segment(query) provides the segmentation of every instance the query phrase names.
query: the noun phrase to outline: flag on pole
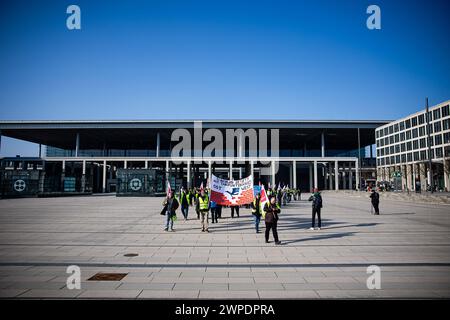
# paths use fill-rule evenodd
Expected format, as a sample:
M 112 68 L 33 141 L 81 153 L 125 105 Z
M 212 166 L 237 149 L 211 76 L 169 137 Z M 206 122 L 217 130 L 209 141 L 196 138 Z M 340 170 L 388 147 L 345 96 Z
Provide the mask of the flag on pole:
M 263 184 L 261 187 L 260 199 L 260 203 L 262 215 L 263 218 L 265 218 L 265 214 L 264 209 L 265 204 L 269 201 Z
M 167 181 L 167 196 L 170 194 L 171 190 L 170 181 Z

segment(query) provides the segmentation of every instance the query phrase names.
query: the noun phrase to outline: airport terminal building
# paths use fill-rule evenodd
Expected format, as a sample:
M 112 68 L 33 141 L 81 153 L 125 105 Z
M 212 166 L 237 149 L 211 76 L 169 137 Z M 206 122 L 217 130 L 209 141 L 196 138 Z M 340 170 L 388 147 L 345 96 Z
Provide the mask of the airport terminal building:
M 120 195 L 153 195 L 164 194 L 168 179 L 174 189 L 182 185 L 197 187 L 212 174 L 227 179 L 238 179 L 253 174 L 255 184 L 260 182 L 273 185 L 281 184 L 307 191 L 314 187 L 331 190 L 350 189 L 360 189 L 367 183 L 376 179 L 376 161 L 374 149 L 376 128 L 386 125 L 389 121 L 325 121 L 277 120 L 273 121 L 259 120 L 214 120 L 196 121 L 190 120 L 142 121 L 0 121 L 0 135 L 40 144 L 40 156 L 35 158 L 9 157 L 1 160 L 2 195 L 7 196 L 34 194 L 43 195 L 114 192 Z M 180 143 L 180 131 L 193 137 L 188 143 L 193 148 L 174 154 Z M 211 151 L 208 146 L 213 142 L 223 145 L 223 152 L 217 149 Z M 250 148 L 253 141 L 258 146 L 255 150 Z M 224 141 L 217 141 L 221 135 Z

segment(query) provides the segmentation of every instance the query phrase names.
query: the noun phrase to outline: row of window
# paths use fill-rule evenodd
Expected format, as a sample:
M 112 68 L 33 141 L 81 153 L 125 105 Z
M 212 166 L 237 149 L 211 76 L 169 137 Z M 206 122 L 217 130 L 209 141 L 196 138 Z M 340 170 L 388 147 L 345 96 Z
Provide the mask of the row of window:
M 426 113 L 424 113 L 394 124 L 390 126 L 376 131 L 376 138 L 379 138 L 395 133 L 415 127 L 419 125 L 424 125 L 427 121 Z M 430 121 L 437 120 L 450 116 L 450 106 L 447 105 L 440 108 L 437 108 L 433 110 L 428 112 L 428 116 L 430 119 Z
M 377 156 L 380 157 L 408 151 L 416 150 L 426 148 L 428 147 L 427 140 L 426 136 L 423 138 L 417 139 L 410 141 L 384 147 L 377 147 Z M 445 132 L 447 133 L 435 135 L 434 137 L 431 137 L 430 144 L 432 146 L 437 146 L 450 143 L 450 132 Z
M 406 131 L 395 134 L 388 137 L 377 139 L 377 147 L 381 147 L 392 144 L 408 140 L 426 136 L 427 134 L 426 125 L 417 128 L 411 129 Z M 445 120 L 437 122 L 429 126 L 430 134 L 437 133 L 448 130 L 450 129 L 450 118 Z
M 423 150 L 419 151 L 411 152 L 399 155 L 391 156 L 386 157 L 377 159 L 377 165 L 379 166 L 399 164 L 404 164 L 408 162 L 424 161 L 428 161 L 428 150 Z M 450 146 L 443 148 L 436 148 L 431 150 L 432 159 L 437 159 L 445 157 L 450 157 Z

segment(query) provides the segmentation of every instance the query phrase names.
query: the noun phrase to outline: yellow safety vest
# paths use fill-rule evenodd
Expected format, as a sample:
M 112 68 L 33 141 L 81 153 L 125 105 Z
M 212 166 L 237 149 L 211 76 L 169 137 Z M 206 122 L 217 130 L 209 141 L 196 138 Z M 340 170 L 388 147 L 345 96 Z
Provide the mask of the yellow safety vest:
M 199 205 L 199 209 L 202 211 L 207 211 L 209 206 L 209 199 L 207 195 L 205 195 L 205 199 L 201 196 L 198 197 Z

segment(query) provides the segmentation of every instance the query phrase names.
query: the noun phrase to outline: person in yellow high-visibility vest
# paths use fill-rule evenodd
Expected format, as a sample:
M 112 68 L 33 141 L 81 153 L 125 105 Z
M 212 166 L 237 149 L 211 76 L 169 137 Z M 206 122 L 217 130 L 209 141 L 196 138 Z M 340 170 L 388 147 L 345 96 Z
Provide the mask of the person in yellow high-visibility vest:
M 200 212 L 202 228 L 202 232 L 209 232 L 208 225 L 208 221 L 209 217 L 208 216 L 210 205 L 209 197 L 202 188 L 198 197 L 197 202 L 197 207 L 199 212 Z
M 260 220 L 262 215 L 262 211 L 260 199 L 260 193 L 257 193 L 255 197 L 255 198 L 251 204 L 252 214 L 254 217 L 254 221 L 255 225 L 256 233 L 259 233 L 259 228 Z

